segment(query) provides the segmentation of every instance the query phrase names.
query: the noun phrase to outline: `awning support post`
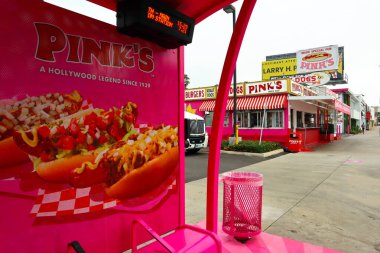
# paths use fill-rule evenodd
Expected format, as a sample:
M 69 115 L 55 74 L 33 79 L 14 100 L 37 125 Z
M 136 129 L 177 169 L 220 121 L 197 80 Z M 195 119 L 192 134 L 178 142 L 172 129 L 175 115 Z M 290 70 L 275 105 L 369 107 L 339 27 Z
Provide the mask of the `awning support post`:
M 232 35 L 220 79 L 212 125 L 212 130 L 210 138 L 210 148 L 208 162 L 207 192 L 206 219 L 206 229 L 215 233 L 217 232 L 218 212 L 218 188 L 220 153 L 220 149 L 222 137 L 222 132 L 228 93 L 230 86 L 237 59 L 247 26 L 252 12 L 256 3 L 256 0 L 244 0 L 243 4 L 238 17 L 235 28 Z

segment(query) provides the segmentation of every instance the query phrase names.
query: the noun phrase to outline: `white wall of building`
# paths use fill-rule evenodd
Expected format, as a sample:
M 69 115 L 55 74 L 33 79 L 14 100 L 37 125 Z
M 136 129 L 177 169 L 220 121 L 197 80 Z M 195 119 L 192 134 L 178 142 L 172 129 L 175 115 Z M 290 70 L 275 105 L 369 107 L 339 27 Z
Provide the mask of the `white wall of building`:
M 360 121 L 361 119 L 361 102 L 359 100 L 352 96 L 350 96 L 350 102 L 351 114 L 351 118 L 355 119 Z

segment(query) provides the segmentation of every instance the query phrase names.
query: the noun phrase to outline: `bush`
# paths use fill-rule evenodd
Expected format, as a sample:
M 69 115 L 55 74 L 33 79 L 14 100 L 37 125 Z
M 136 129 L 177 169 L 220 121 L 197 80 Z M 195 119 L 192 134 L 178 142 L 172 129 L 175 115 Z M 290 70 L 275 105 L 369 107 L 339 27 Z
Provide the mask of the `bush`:
M 236 145 L 230 145 L 229 146 L 228 141 L 222 141 L 221 149 L 224 150 L 235 151 L 244 152 L 259 153 L 263 153 L 275 150 L 280 149 L 282 148 L 280 144 L 279 143 L 271 142 L 261 142 L 261 146 L 258 141 L 242 141 L 240 142 Z
M 224 148 L 228 147 L 229 143 L 229 141 L 227 140 L 222 140 L 221 146 L 221 150 L 227 150 Z
M 350 130 L 350 134 L 358 134 L 362 132 L 361 128 L 357 126 L 353 126 Z

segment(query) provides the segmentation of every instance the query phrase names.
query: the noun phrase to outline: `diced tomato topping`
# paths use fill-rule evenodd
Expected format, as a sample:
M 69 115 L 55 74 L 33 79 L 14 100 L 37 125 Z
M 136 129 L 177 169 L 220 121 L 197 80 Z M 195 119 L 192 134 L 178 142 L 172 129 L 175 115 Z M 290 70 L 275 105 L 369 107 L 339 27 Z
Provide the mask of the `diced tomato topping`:
M 90 143 L 87 147 L 87 148 L 89 151 L 94 150 L 97 148 L 93 145 L 91 144 Z
M 107 121 L 101 117 L 98 117 L 97 120 L 96 124 L 100 131 L 101 130 L 106 130 L 107 126 Z
M 135 119 L 134 120 L 134 115 L 132 114 L 128 114 L 124 115 L 124 118 L 129 122 L 130 122 L 134 123 Z
M 48 153 L 44 151 L 41 153 L 39 154 L 41 155 L 39 155 L 42 161 L 45 162 L 53 160 L 53 155 Z
M 99 141 L 100 144 L 103 144 L 107 142 L 108 140 L 108 138 L 104 136 L 100 136 Z
M 85 134 L 84 134 L 81 132 L 79 132 L 76 139 L 75 138 L 76 143 L 84 144 L 82 143 L 84 143 L 86 138 Z
M 119 124 L 115 122 L 112 126 L 110 130 L 110 132 L 111 136 L 112 136 L 118 140 L 120 140 L 122 137 L 120 129 Z
M 114 120 L 114 111 L 109 111 L 111 112 L 107 112 L 105 116 L 106 122 L 107 120 L 107 125 L 111 125 L 111 124 Z
M 60 126 L 57 128 L 57 132 L 61 134 L 63 134 L 67 131 L 66 130 L 64 126 Z
M 95 123 L 98 116 L 97 117 L 96 113 L 92 112 L 91 114 L 85 116 L 84 123 L 86 125 L 90 125 L 91 123 Z
M 69 125 L 69 129 L 70 133 L 76 136 L 80 131 L 80 129 L 76 119 L 74 118 L 72 119 L 71 120 Z
M 87 133 L 92 137 L 95 138 L 96 130 L 94 128 L 90 128 Z
M 74 138 L 73 136 L 65 135 L 60 138 L 57 144 L 59 148 L 66 150 L 73 150 L 74 148 Z
M 42 126 L 38 128 L 38 132 L 41 137 L 45 139 L 48 137 L 49 137 L 50 131 L 50 129 L 46 126 Z

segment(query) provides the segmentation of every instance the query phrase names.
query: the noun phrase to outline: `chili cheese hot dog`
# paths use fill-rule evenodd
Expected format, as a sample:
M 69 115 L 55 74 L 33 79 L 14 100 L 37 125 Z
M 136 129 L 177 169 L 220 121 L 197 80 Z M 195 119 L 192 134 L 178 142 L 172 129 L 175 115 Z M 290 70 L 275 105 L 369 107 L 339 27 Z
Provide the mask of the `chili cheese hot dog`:
M 133 103 L 129 103 L 125 106 L 120 108 L 113 108 L 107 111 L 100 109 L 90 109 L 82 111 L 46 125 L 36 127 L 29 131 L 20 130 L 15 132 L 13 136 L 16 143 L 19 147 L 31 156 L 36 171 L 39 176 L 47 181 L 63 183 L 69 183 L 71 176 L 73 170 L 86 162 L 94 162 L 96 157 L 102 150 L 119 141 L 128 134 L 133 132 L 133 127 L 137 114 L 137 106 Z
M 104 182 L 106 186 L 106 193 L 111 197 L 119 199 L 126 199 L 144 195 L 157 188 L 173 175 L 179 159 L 178 138 L 178 129 L 170 126 L 159 126 L 161 127 L 145 129 L 138 134 L 132 135 L 127 140 L 118 142 L 100 155 L 95 163 L 86 163 L 81 167 L 75 170 L 71 182 L 75 187 L 85 187 L 96 183 L 100 183 Z
M 13 132 L 20 130 L 27 131 L 35 127 L 43 124 L 47 124 L 60 118 L 77 112 L 81 109 L 82 101 L 83 100 L 78 91 L 74 91 L 70 94 L 50 93 L 45 95 L 28 97 L 20 101 L 14 100 L 1 100 L 5 102 L 0 103 L 0 167 L 10 166 L 28 160 L 27 155 L 19 149 L 13 141 L 12 136 Z

